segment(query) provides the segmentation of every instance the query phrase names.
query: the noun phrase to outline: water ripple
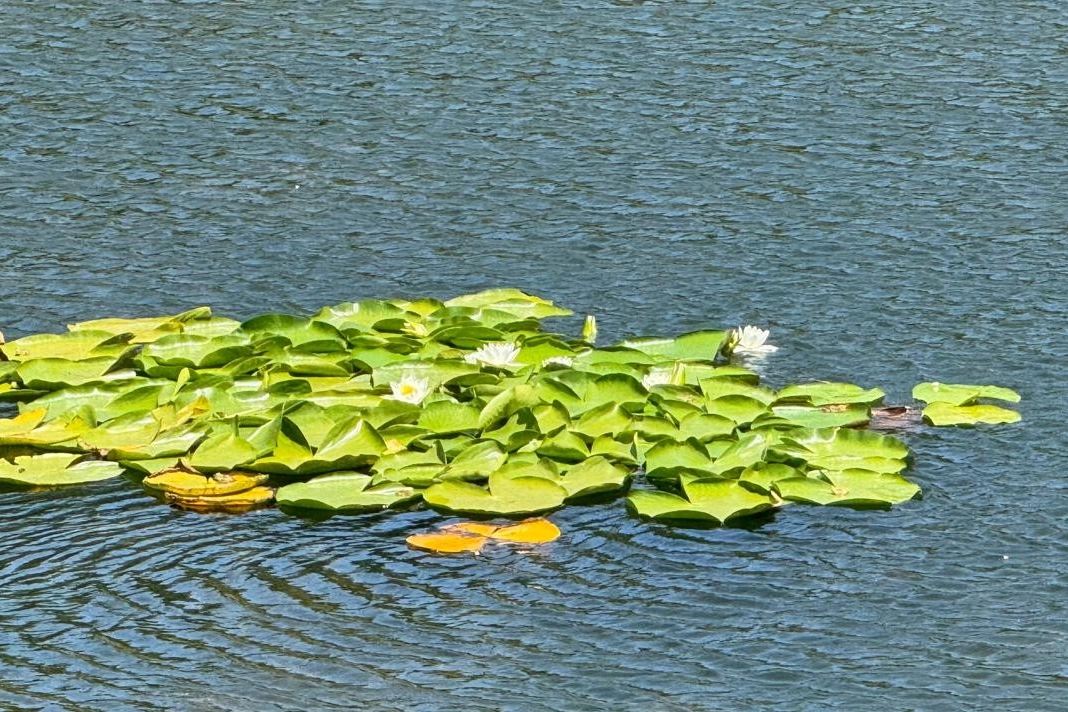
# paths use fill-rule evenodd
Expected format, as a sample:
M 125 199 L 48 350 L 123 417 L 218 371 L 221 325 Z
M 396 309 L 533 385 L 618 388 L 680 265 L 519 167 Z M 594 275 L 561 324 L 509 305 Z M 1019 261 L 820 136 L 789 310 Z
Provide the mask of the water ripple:
M 627 519 L 620 502 L 554 514 L 565 536 L 534 551 L 499 546 L 476 558 L 436 557 L 407 549 L 404 536 L 442 521 L 431 513 L 305 521 L 270 510 L 237 517 L 198 516 L 162 507 L 125 480 L 50 493 L 0 492 L 0 708 L 18 710 L 405 710 L 648 710 L 1059 709 L 1065 686 L 1065 488 L 1059 477 L 1064 404 L 1049 385 L 1064 381 L 1065 205 L 1064 8 L 1050 1 L 948 5 L 870 2 L 839 8 L 776 0 L 752 5 L 576 1 L 549 3 L 231 5 L 191 2 L 102 5 L 77 1 L 51 6 L 12 3 L 0 42 L 0 223 L 0 326 L 9 338 L 95 317 L 176 312 L 202 303 L 239 318 L 266 311 L 302 312 L 366 296 L 453 294 L 510 283 L 572 306 L 580 315 L 597 314 L 606 338 L 746 323 L 769 325 L 780 348 L 766 373 L 771 384 L 818 377 L 882 386 L 900 403 L 919 380 L 999 382 L 1022 391 L 1024 423 L 1008 429 L 907 432 L 924 498 L 886 513 L 791 507 L 755 529 L 681 530 Z

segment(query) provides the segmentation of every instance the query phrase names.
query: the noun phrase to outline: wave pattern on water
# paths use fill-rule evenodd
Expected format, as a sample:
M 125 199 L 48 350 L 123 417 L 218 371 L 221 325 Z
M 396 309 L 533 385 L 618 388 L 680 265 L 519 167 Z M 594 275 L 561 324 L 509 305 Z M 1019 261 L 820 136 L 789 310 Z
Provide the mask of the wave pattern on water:
M 926 497 L 887 514 L 792 508 L 756 530 L 674 530 L 627 519 L 620 502 L 555 514 L 565 537 L 536 552 L 499 547 L 478 558 L 440 558 L 407 550 L 403 537 L 441 521 L 431 513 L 307 522 L 269 510 L 238 517 L 196 516 L 161 507 L 126 480 L 53 493 L 0 492 L 0 708 L 16 710 L 405 710 L 652 710 L 1059 709 L 1064 696 L 1066 488 L 1060 481 L 1064 404 L 1049 389 L 1064 378 L 1067 277 L 1064 230 L 1068 223 L 1064 6 L 1040 0 L 954 4 L 864 2 L 836 9 L 809 2 L 716 3 L 562 2 L 522 3 L 90 3 L 8 3 L 0 45 L 0 326 L 10 338 L 100 316 L 170 313 L 207 303 L 236 318 L 379 295 L 449 295 L 512 284 L 598 316 L 605 337 L 751 323 L 769 326 L 780 349 L 767 368 L 772 383 L 816 377 L 885 386 L 897 402 L 920 380 L 998 382 L 1023 391 L 1024 424 L 1006 429 L 906 433 Z

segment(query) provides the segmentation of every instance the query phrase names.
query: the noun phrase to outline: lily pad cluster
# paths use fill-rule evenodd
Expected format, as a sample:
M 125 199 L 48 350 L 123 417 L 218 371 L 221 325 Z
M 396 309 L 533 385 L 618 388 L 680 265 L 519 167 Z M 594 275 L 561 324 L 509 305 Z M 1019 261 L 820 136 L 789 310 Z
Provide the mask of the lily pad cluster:
M 772 390 L 738 356 L 774 352 L 763 329 L 707 330 L 670 337 L 633 338 L 598 347 L 592 316 L 577 338 L 543 330 L 543 320 L 572 313 L 549 301 L 507 288 L 449 299 L 367 300 L 330 306 L 311 316 L 268 314 L 242 322 L 214 315 L 207 306 L 170 317 L 98 320 L 73 324 L 66 333 L 28 336 L 0 345 L 0 402 L 17 403 L 17 412 L 0 420 L 0 483 L 35 486 L 81 483 L 125 475 L 142 479 L 145 489 L 170 504 L 199 511 L 240 511 L 275 503 L 286 512 L 356 513 L 425 506 L 442 512 L 480 516 L 525 517 L 575 503 L 609 500 L 628 493 L 627 507 L 641 517 L 721 523 L 795 503 L 887 507 L 913 498 L 920 490 L 900 474 L 908 465 L 908 450 L 899 439 L 866 428 L 885 393 L 845 383 L 805 383 Z M 923 415 L 931 423 L 949 422 L 932 407 L 975 408 L 978 397 L 1008 398 L 1009 390 L 978 390 L 946 400 L 928 399 L 930 388 L 915 395 L 930 403 Z

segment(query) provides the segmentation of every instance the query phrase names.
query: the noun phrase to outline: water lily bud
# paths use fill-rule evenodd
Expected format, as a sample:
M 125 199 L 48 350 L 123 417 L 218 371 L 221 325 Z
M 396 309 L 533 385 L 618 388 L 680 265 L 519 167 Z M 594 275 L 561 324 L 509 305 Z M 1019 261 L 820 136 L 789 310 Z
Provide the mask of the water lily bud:
M 597 325 L 595 315 L 587 315 L 582 331 L 582 339 L 589 344 L 595 344 L 597 337 Z

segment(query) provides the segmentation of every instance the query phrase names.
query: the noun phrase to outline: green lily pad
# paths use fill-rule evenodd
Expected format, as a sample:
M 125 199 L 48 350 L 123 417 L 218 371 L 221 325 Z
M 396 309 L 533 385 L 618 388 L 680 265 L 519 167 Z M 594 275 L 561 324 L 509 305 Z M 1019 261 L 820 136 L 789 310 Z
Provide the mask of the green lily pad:
M 866 425 L 870 422 L 870 408 L 864 404 L 839 405 L 835 404 L 821 407 L 802 405 L 784 405 L 772 406 L 769 412 L 754 419 L 751 424 L 751 429 L 771 428 L 784 429 L 797 428 L 858 427 Z
M 287 314 L 266 314 L 251 319 L 241 324 L 241 330 L 256 339 L 266 336 L 282 338 L 290 347 L 306 353 L 319 353 L 342 352 L 348 350 L 348 344 L 340 331 L 330 323 Z
M 685 334 L 675 338 L 650 338 L 632 339 L 621 342 L 621 346 L 638 350 L 663 360 L 682 361 L 694 360 L 713 361 L 726 341 L 728 335 L 728 331 L 698 331 Z
M 925 407 L 922 413 L 923 420 L 935 426 L 966 426 L 980 424 L 1004 424 L 1017 422 L 1021 420 L 1021 416 L 1019 412 L 993 405 L 986 404 L 966 405 L 955 405 L 945 402 L 935 401 Z
M 100 380 L 116 365 L 116 360 L 113 356 L 101 358 L 91 358 L 75 361 L 59 358 L 41 358 L 24 361 L 17 366 L 16 375 L 26 388 L 50 391 L 62 388 L 81 385 Z M 128 374 L 131 378 L 136 376 L 135 372 L 129 370 Z
M 495 441 L 485 440 L 468 445 L 462 450 L 449 462 L 444 474 L 445 477 L 455 479 L 479 479 L 487 477 L 502 466 L 507 459 L 507 455 Z
M 23 362 L 35 359 L 53 358 L 77 361 L 98 357 L 113 357 L 117 359 L 131 351 L 130 341 L 132 334 L 115 335 L 105 331 L 88 330 L 61 334 L 44 334 L 28 336 L 0 345 L 0 352 L 7 360 Z
M 726 396 L 743 396 L 757 401 L 766 406 L 771 404 L 776 398 L 775 392 L 768 388 L 732 378 L 720 377 L 703 378 L 700 382 L 700 389 L 707 399 L 715 399 Z
M 882 402 L 885 392 L 878 388 L 866 389 L 856 385 L 847 383 L 821 382 L 816 382 L 789 386 L 780 390 L 777 396 L 776 403 L 788 403 L 799 402 L 814 406 L 822 406 L 836 404 L 853 404 L 875 405 Z
M 811 467 L 830 470 L 864 469 L 885 472 L 899 472 L 907 466 L 908 450 L 904 443 L 893 437 L 868 431 L 845 428 L 825 428 L 810 430 L 800 430 L 783 437 L 773 448 L 776 452 L 807 462 Z
M 920 493 L 920 488 L 899 475 L 894 474 L 873 472 L 865 470 L 850 469 L 841 471 L 824 471 L 807 476 L 782 479 L 774 482 L 773 487 L 783 499 L 811 504 L 848 506 L 862 508 L 885 508 L 910 500 Z
M 590 456 L 589 446 L 583 438 L 569 430 L 564 430 L 543 441 L 537 447 L 538 454 L 561 462 L 578 462 L 584 460 Z
M 573 313 L 569 310 L 559 307 L 547 300 L 527 294 L 519 290 L 507 288 L 487 290 L 476 294 L 466 295 L 447 300 L 444 304 L 449 307 L 490 307 L 496 310 L 507 312 L 520 319 L 531 317 L 539 319 L 555 316 L 567 316 Z
M 435 401 L 425 406 L 417 422 L 418 426 L 441 435 L 462 432 L 474 432 L 480 429 L 480 412 L 478 408 L 467 404 L 463 404 L 450 401 Z
M 558 483 L 567 491 L 567 501 L 575 500 L 597 495 L 619 492 L 625 490 L 630 481 L 631 474 L 629 469 L 614 464 L 604 457 L 594 456 L 565 470 Z
M 981 398 L 1006 401 L 1015 403 L 1020 401 L 1020 395 L 1011 389 L 996 386 L 984 385 L 948 384 L 933 382 L 919 384 L 913 388 L 912 395 L 916 400 L 928 403 L 946 403 L 951 405 L 960 406 L 974 403 Z
M 571 431 L 586 438 L 591 442 L 598 437 L 604 435 L 613 436 L 630 428 L 632 422 L 631 415 L 616 403 L 606 403 L 598 407 L 585 412 L 571 427 Z
M 628 509 L 637 516 L 661 520 L 692 520 L 714 522 L 719 524 L 771 510 L 776 504 L 768 495 L 754 492 L 733 481 L 713 479 L 696 479 L 683 482 L 683 490 L 686 498 L 662 492 L 637 491 L 631 493 L 627 499 Z
M 234 335 L 211 337 L 193 335 L 182 333 L 166 336 L 144 347 L 141 356 L 150 358 L 158 364 L 175 367 L 202 368 L 222 367 L 241 358 L 252 355 L 252 345 L 246 337 Z
M 42 454 L 15 457 L 13 462 L 0 459 L 0 483 L 27 486 L 44 487 L 81 484 L 109 479 L 120 476 L 123 472 L 122 466 L 112 462 L 80 459 L 83 455 L 60 453 L 46 453 Z
M 769 411 L 768 406 L 756 399 L 740 395 L 728 395 L 705 401 L 705 408 L 708 413 L 729 419 L 739 426 L 749 424 Z
M 420 490 L 394 483 L 385 483 L 372 486 L 372 478 L 367 475 L 351 472 L 339 472 L 313 478 L 307 482 L 284 485 L 276 491 L 276 501 L 279 506 L 308 509 L 317 509 L 339 512 L 362 512 L 377 511 L 410 503 L 421 498 Z
M 211 473 L 229 471 L 256 460 L 259 455 L 258 449 L 245 439 L 231 432 L 219 434 L 211 437 L 201 443 L 186 460 L 187 464 L 198 472 Z
M 546 512 L 561 507 L 569 493 L 564 487 L 543 477 L 509 477 L 495 474 L 489 478 L 488 489 L 468 482 L 449 479 L 433 485 L 424 491 L 423 496 L 427 504 L 433 508 L 455 513 L 474 515 L 516 517 Z
M 647 478 L 651 481 L 662 483 L 673 483 L 678 481 L 679 475 L 686 473 L 707 477 L 712 460 L 703 444 L 693 439 L 684 442 L 665 440 L 653 445 L 645 454 L 645 468 Z
M 793 467 L 783 463 L 771 463 L 759 462 L 748 467 L 738 475 L 738 482 L 747 488 L 757 492 L 768 494 L 773 490 L 774 483 L 780 480 L 791 478 L 801 477 L 805 474 Z
M 91 320 L 68 325 L 69 331 L 102 331 L 115 335 L 132 334 L 131 343 L 149 343 L 165 335 L 183 331 L 193 324 L 200 326 L 212 320 L 212 310 L 206 306 L 201 306 L 173 316 L 134 318 L 130 319 L 110 318 Z M 224 333 L 228 333 L 238 326 L 237 322 L 232 322 L 232 326 Z

